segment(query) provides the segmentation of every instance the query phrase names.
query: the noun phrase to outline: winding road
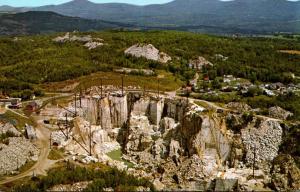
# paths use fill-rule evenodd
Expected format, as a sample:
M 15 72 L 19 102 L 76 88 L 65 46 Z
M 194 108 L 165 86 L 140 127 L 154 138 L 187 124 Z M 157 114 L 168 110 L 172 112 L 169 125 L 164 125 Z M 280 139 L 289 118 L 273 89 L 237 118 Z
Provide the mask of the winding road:
M 38 116 L 35 116 L 34 119 L 37 123 L 36 130 L 37 137 L 37 141 L 35 142 L 40 151 L 40 153 L 37 162 L 29 169 L 15 176 L 10 177 L 6 177 L 4 180 L 0 181 L 0 185 L 1 185 L 15 181 L 23 178 L 28 176 L 37 175 L 45 175 L 47 174 L 47 170 L 51 168 L 57 161 L 47 159 L 50 152 L 50 139 L 51 131 L 44 126 L 43 121 L 40 121 Z M 23 117 L 23 115 L 18 113 L 13 110 L 9 109 L 6 109 L 15 113 L 15 114 Z M 55 99 L 66 96 L 69 96 L 65 94 L 59 96 L 55 97 Z M 45 99 L 44 97 L 43 101 L 45 101 L 50 98 Z M 24 116 L 27 118 L 29 117 Z
M 6 177 L 4 180 L 0 181 L 0 185 L 6 184 L 25 177 L 35 175 L 46 175 L 46 171 L 54 165 L 57 161 L 49 160 L 48 157 L 50 150 L 50 141 L 49 143 L 50 135 L 50 131 L 41 124 L 39 123 L 37 127 L 36 128 L 37 135 L 37 139 L 36 143 L 40 151 L 40 154 L 38 159 L 36 163 L 31 168 L 20 174 L 15 176 L 10 177 Z

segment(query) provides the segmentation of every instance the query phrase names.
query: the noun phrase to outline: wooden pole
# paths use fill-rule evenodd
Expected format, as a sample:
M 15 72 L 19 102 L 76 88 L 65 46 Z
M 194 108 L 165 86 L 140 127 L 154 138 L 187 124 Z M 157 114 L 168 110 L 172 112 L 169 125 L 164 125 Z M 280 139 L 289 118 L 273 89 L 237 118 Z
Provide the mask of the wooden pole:
M 66 116 L 66 124 L 65 122 L 67 134 L 67 139 L 69 139 L 69 135 L 68 126 L 68 115 L 67 112 L 65 118 Z
M 100 81 L 101 85 L 101 100 L 103 97 L 103 81 L 101 77 Z
M 253 149 L 254 156 L 253 161 L 253 180 L 255 176 L 255 172 L 256 158 L 256 144 Z
M 81 101 L 82 97 L 82 88 L 80 86 L 80 108 L 82 108 L 82 99 Z
M 90 127 L 89 133 L 90 131 L 89 135 L 90 139 L 89 137 L 90 141 L 89 139 L 90 143 L 89 141 L 90 149 L 90 153 L 89 151 L 91 157 L 92 155 L 92 137 L 91 128 L 91 124 L 90 126 L 89 129 Z
M 160 89 L 159 82 L 159 78 L 157 78 L 157 83 L 158 95 L 158 99 L 160 96 Z
M 121 77 L 122 81 L 122 96 L 124 96 L 124 76 Z
M 76 107 L 77 109 L 77 104 L 76 99 L 77 101 L 76 91 L 75 93 L 75 118 L 77 115 L 77 110 Z

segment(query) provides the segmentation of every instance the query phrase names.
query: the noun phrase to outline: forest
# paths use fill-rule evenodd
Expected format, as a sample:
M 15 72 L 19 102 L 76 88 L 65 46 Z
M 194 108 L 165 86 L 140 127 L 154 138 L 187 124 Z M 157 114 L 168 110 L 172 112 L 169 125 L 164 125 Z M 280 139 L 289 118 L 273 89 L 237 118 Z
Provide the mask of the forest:
M 279 52 L 279 50 L 300 50 L 300 44 L 298 40 L 292 39 L 284 39 L 255 37 L 223 37 L 185 32 L 169 31 L 124 31 L 117 30 L 103 32 L 75 33 L 79 36 L 90 35 L 94 38 L 99 38 L 104 39 L 105 45 L 89 51 L 82 43 L 76 42 L 56 43 L 51 40 L 62 34 L 10 37 L 0 37 L 0 92 L 5 95 L 22 95 L 23 90 L 39 91 L 39 86 L 44 83 L 61 81 L 71 79 L 100 71 L 111 71 L 115 68 L 123 67 L 138 68 L 150 68 L 155 70 L 160 69 L 172 72 L 176 76 L 185 81 L 191 79 L 194 75 L 194 71 L 188 68 L 189 60 L 202 56 L 213 63 L 214 67 L 208 73 L 215 74 L 219 76 L 226 74 L 231 74 L 235 76 L 265 82 L 277 82 L 290 83 L 294 80 L 289 76 L 290 72 L 294 73 L 296 76 L 300 76 L 300 55 Z M 125 49 L 137 43 L 153 44 L 158 49 L 170 55 L 173 59 L 167 64 L 162 64 L 157 62 L 144 59 L 131 57 L 124 54 Z M 228 57 L 227 61 L 220 60 L 215 57 L 216 53 Z
M 149 188 L 149 190 L 153 191 L 155 190 L 151 182 L 145 179 L 139 179 L 133 176 L 128 174 L 124 171 L 119 171 L 118 169 L 109 167 L 101 164 L 97 164 L 91 165 L 84 167 L 77 166 L 74 164 L 67 162 L 60 166 L 61 167 L 51 169 L 46 176 L 37 177 L 33 177 L 27 180 L 26 182 L 19 185 L 17 184 L 12 191 L 17 192 L 24 192 L 47 191 L 52 187 L 59 184 L 71 184 L 79 182 L 88 181 L 92 181 L 83 192 L 96 191 L 103 191 L 108 188 L 111 188 L 115 191 L 136 191 L 138 187 L 142 187 Z

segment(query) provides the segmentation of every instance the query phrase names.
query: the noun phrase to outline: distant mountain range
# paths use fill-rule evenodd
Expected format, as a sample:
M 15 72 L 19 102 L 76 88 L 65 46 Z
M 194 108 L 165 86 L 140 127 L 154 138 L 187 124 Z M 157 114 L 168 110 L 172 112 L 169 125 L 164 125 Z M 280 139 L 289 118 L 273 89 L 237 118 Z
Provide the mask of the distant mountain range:
M 100 20 L 95 20 L 83 19 L 78 17 L 74 17 L 64 16 L 53 12 L 49 12 L 29 11 L 29 12 L 9 14 L 7 13 L 0 15 L 0 35 L 19 35 L 38 34 L 56 32 L 75 31 L 73 30 L 83 31 L 100 30 L 111 29 L 126 28 L 127 25 L 125 25 L 113 22 L 108 22 Z
M 97 4 L 86 0 L 75 0 L 73 1 L 59 5 L 53 5 L 31 8 L 15 8 L 7 6 L 0 7 L 0 11 L 12 12 L 35 11 L 49 11 L 58 13 L 64 15 L 89 19 L 98 19 L 115 22 L 125 23 L 148 28 L 165 28 L 209 32 L 221 32 L 261 33 L 286 32 L 300 32 L 300 2 L 295 2 L 283 0 L 238 0 L 230 1 L 208 0 L 176 0 L 169 3 L 163 4 L 140 6 L 118 3 Z

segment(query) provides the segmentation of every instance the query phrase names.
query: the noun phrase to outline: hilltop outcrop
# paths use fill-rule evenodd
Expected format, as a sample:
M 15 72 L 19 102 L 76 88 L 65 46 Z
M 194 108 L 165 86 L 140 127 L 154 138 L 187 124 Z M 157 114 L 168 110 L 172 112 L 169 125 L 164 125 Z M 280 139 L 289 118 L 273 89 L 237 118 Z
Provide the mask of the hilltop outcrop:
M 84 47 L 86 47 L 90 50 L 91 50 L 104 45 L 103 40 L 103 39 L 96 38 L 92 38 L 90 35 L 84 36 L 69 35 L 71 34 L 68 32 L 63 36 L 59 36 L 51 40 L 57 43 L 75 42 L 79 42 L 84 43 Z
M 170 56 L 163 52 L 161 52 L 151 44 L 146 45 L 140 44 L 136 44 L 125 50 L 125 54 L 128 55 L 130 55 L 136 57 L 143 57 L 149 60 L 152 60 L 157 61 L 161 63 L 166 63 L 172 60 L 172 59 Z

